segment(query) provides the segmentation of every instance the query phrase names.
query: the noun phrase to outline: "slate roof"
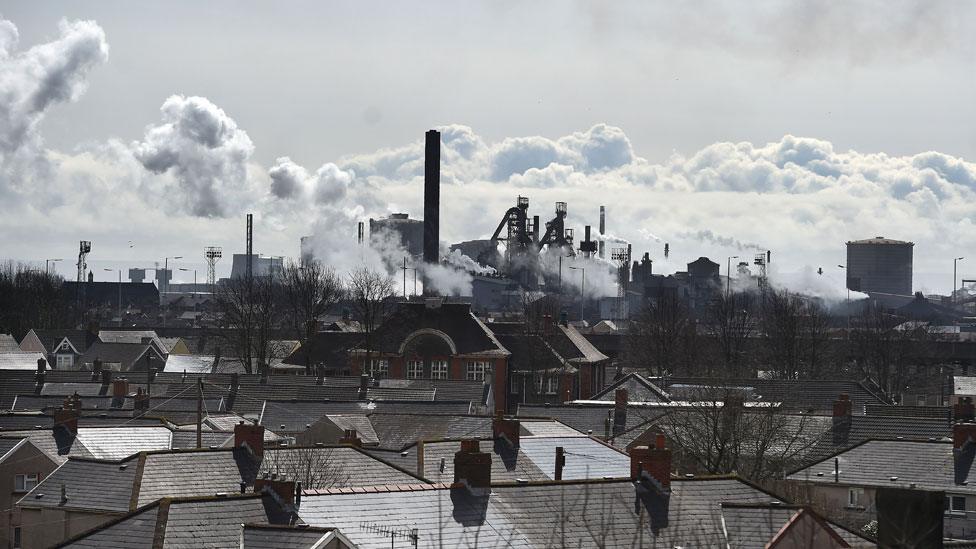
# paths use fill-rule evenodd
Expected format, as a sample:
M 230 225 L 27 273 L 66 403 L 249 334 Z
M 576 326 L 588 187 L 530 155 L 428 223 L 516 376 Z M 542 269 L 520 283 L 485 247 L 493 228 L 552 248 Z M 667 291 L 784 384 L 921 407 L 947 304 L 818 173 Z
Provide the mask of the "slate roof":
M 377 401 L 272 401 L 266 401 L 259 423 L 279 433 L 294 433 L 304 431 L 307 425 L 313 424 L 327 414 L 338 414 L 384 412 L 402 414 L 414 413 L 438 415 L 443 414 L 467 414 L 471 407 L 469 402 L 442 401 L 422 402 L 381 400 Z
M 64 396 L 56 395 L 29 395 L 18 395 L 10 409 L 17 411 L 37 411 L 57 408 L 63 406 Z M 160 396 L 153 396 L 150 400 L 150 413 L 157 415 L 164 415 L 168 412 L 196 412 L 198 400 L 194 398 L 167 398 Z M 87 396 L 82 398 L 82 410 L 134 410 L 134 400 L 131 396 L 125 399 L 117 407 L 114 397 L 108 396 Z M 204 404 L 205 410 L 212 412 L 223 410 L 224 403 L 222 398 L 204 398 Z M 156 388 L 154 384 L 153 390 L 156 395 Z
M 137 511 L 92 532 L 69 541 L 64 547 L 121 548 L 125 547 L 148 548 L 155 546 L 154 539 L 162 548 L 195 547 L 240 547 L 243 524 L 291 524 L 295 519 L 287 512 L 269 495 L 228 496 L 224 497 L 192 498 L 164 500 Z
M 612 403 L 605 405 L 589 403 L 569 403 L 560 405 L 550 405 L 520 404 L 517 413 L 518 417 L 550 418 L 556 420 L 585 434 L 591 431 L 593 435 L 601 437 L 605 435 L 606 420 L 614 407 Z M 629 430 L 660 417 L 667 412 L 667 408 L 648 408 L 637 406 L 629 406 L 624 430 Z
M 445 333 L 453 342 L 459 355 L 476 354 L 494 354 L 500 356 L 508 356 L 508 351 L 500 345 L 485 325 L 470 312 L 470 304 L 441 302 L 438 307 L 428 307 L 425 302 L 401 302 L 387 319 L 375 329 L 371 337 L 371 344 L 375 350 L 388 353 L 399 353 L 400 347 L 410 335 L 421 329 L 436 330 Z
M 630 373 L 618 380 L 595 395 L 590 400 L 600 400 L 614 402 L 616 397 L 616 390 L 620 388 L 628 389 L 628 402 L 668 402 L 670 399 L 669 395 L 656 385 L 639 374 L 635 373 Z
M 42 353 L 30 352 L 22 352 L 18 351 L 12 352 L 8 352 L 0 351 L 0 370 L 20 370 L 33 372 L 37 370 L 37 359 L 47 359 Z
M 280 526 L 250 525 L 243 526 L 243 549 L 309 549 L 323 547 L 328 547 L 326 539 L 335 535 L 336 530 L 329 528 L 313 528 L 307 527 L 301 528 Z
M 664 379 L 656 378 L 650 380 L 670 394 L 673 400 L 695 400 L 703 391 L 708 392 L 710 388 L 720 384 L 723 389 L 738 388 L 760 398 L 763 402 L 779 402 L 786 408 L 830 415 L 833 403 L 841 393 L 847 393 L 853 403 L 853 413 L 860 415 L 864 413 L 864 406 L 868 404 L 887 404 L 882 398 L 874 393 L 861 382 L 850 380 L 779 380 L 757 379 L 734 379 L 717 381 L 704 378 L 685 378 L 672 377 Z
M 488 438 L 492 436 L 492 418 L 484 416 L 458 415 L 436 415 L 376 412 L 370 415 L 369 419 L 379 443 L 379 448 L 394 449 L 401 449 L 420 440 L 451 439 L 469 437 Z
M 72 345 L 80 354 L 84 354 L 92 343 L 98 340 L 92 333 L 86 330 L 66 329 L 35 329 L 32 330 L 41 342 L 48 354 L 54 353 L 58 344 L 60 344 L 63 339 L 67 338 Z
M 0 463 L 6 458 L 8 453 L 24 440 L 24 438 L 14 437 L 8 438 L 0 438 Z
M 18 502 L 21 507 L 40 508 L 65 508 L 127 513 L 130 509 L 134 480 L 138 471 L 138 456 L 121 461 L 105 461 L 88 459 L 70 458 L 49 475 Z M 61 485 L 65 487 L 68 500 L 65 505 L 61 505 Z
M 149 351 L 153 357 L 157 368 L 164 364 L 152 344 L 132 343 L 111 343 L 96 341 L 76 360 L 76 364 L 93 364 L 96 359 L 100 359 L 105 364 L 119 364 L 121 371 L 139 370 L 146 371 L 144 360 L 144 355 Z
M 953 376 L 953 395 L 976 396 L 976 376 Z
M 951 420 L 951 407 L 947 406 L 912 406 L 900 405 L 896 406 L 869 404 L 865 406 L 865 415 L 872 416 L 895 416 L 919 418 L 941 419 L 947 422 Z
M 19 344 L 13 336 L 9 334 L 0 333 L 0 354 L 9 353 L 17 353 L 21 352 Z
M 940 439 L 951 436 L 952 425 L 945 419 L 936 419 L 912 417 L 886 416 L 852 416 L 849 430 L 839 430 L 840 436 L 835 437 L 831 429 L 827 430 L 816 445 L 811 449 L 806 459 L 808 463 L 847 449 L 873 438 L 892 438 L 901 437 L 908 440 L 921 440 Z
M 647 526 L 647 513 L 639 525 L 634 509 L 634 487 L 630 480 L 495 485 L 489 497 L 476 497 L 463 488 L 408 489 L 378 493 L 342 493 L 305 496 L 298 516 L 311 525 L 336 527 L 361 549 L 381 549 L 389 546 L 389 536 L 362 527 L 363 517 L 381 517 L 385 529 L 406 530 L 417 528 L 422 547 L 473 547 L 486 548 L 509 547 L 591 547 L 634 547 L 643 542 L 657 547 L 694 546 L 726 546 L 727 540 L 722 525 L 721 502 L 767 503 L 776 498 L 732 477 L 691 480 L 676 479 L 671 482 L 672 492 L 668 506 L 655 505 L 655 515 L 668 514 L 668 525 L 655 536 Z
M 823 519 L 808 509 L 794 505 L 744 504 L 723 504 L 721 508 L 722 519 L 725 525 L 730 547 L 767 547 L 774 538 L 784 530 L 784 525 L 801 518 L 804 514 L 830 528 Z M 832 531 L 851 546 L 863 546 L 866 540 L 835 524 Z
M 70 457 L 109 459 L 122 459 L 142 451 L 169 449 L 171 442 L 171 431 L 165 427 L 153 426 L 134 427 L 125 426 L 121 427 L 79 427 L 77 437 L 72 437 L 63 429 L 48 429 L 16 431 L 4 431 L 1 437 L 27 437 L 35 446 L 57 462 L 64 462 Z
M 132 343 L 136 344 L 141 343 L 142 338 L 150 338 L 156 343 L 161 351 L 166 352 L 167 348 L 154 330 L 99 330 L 98 335 L 99 340 L 106 343 Z
M 956 484 L 952 442 L 942 442 L 892 440 L 869 440 L 846 451 L 789 474 L 787 479 L 817 483 L 834 483 L 834 458 L 839 460 L 839 483 L 844 485 L 909 487 L 911 483 L 923 490 L 933 490 L 964 494 L 976 494 L 976 484 Z M 965 472 L 964 480 L 974 475 L 971 462 Z
M 556 447 L 564 447 L 566 461 L 563 473 L 563 480 L 614 478 L 625 478 L 630 476 L 630 459 L 628 455 L 591 438 L 578 434 L 574 436 L 548 437 L 521 436 L 517 450 L 504 440 L 486 440 L 481 442 L 481 451 L 492 452 L 492 482 L 514 482 L 518 479 L 529 480 L 554 480 Z M 427 442 L 423 444 L 424 458 L 424 477 L 437 481 L 452 481 L 454 473 L 454 454 L 460 449 L 460 440 L 439 442 Z M 445 471 L 440 473 L 440 459 L 444 459 Z

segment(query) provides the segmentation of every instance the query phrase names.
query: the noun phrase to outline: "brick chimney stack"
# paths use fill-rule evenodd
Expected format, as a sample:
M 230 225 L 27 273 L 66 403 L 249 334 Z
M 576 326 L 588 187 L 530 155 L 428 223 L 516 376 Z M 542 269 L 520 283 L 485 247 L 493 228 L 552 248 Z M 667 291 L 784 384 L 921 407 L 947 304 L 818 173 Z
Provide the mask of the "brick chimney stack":
M 134 397 L 134 410 L 137 411 L 148 412 L 150 405 L 150 395 L 144 391 L 142 387 L 139 387 Z
M 636 480 L 639 476 L 641 471 L 646 471 L 656 482 L 662 491 L 670 490 L 672 457 L 670 448 L 666 447 L 665 434 L 657 433 L 654 447 L 641 446 L 630 448 L 631 468 L 631 477 Z
M 239 424 L 235 425 L 234 432 L 234 446 L 239 447 L 243 446 L 249 449 L 254 456 L 259 459 L 263 457 L 264 443 L 264 434 L 265 430 L 264 426 L 245 423 L 242 420 Z
M 968 483 L 969 472 L 976 457 L 976 423 L 967 423 L 955 423 L 952 427 L 954 474 L 955 483 L 959 485 Z
M 270 478 L 265 477 L 255 479 L 254 484 L 254 493 L 269 493 L 281 503 L 285 505 L 295 505 L 296 501 L 296 492 L 297 486 L 295 480 L 287 480 L 284 478 Z
M 61 408 L 57 409 L 54 413 L 54 417 L 55 427 L 61 427 L 68 431 L 72 436 L 77 435 L 78 427 L 78 421 L 81 416 L 82 410 L 82 402 L 80 397 L 76 392 L 72 395 L 66 397 Z
M 128 379 L 124 378 L 119 378 L 112 381 L 112 396 L 115 398 L 123 398 L 127 397 L 130 391 Z
M 493 439 L 504 438 L 512 447 L 519 448 L 520 427 L 520 423 L 518 419 L 511 418 L 506 419 L 501 411 L 498 411 L 492 422 Z
M 832 415 L 832 432 L 834 443 L 842 443 L 846 441 L 851 428 L 853 403 L 850 399 L 848 393 L 841 393 L 838 398 L 833 404 Z
M 338 440 L 339 444 L 349 445 L 357 447 L 362 447 L 362 441 L 357 432 L 356 429 L 345 429 L 342 437 Z
M 360 375 L 360 382 L 358 394 L 358 400 L 366 400 L 368 392 L 369 382 L 370 378 L 368 374 L 364 373 Z
M 615 393 L 615 401 L 613 421 L 613 435 L 617 436 L 623 433 L 626 427 L 628 402 L 629 395 L 627 389 L 623 388 L 618 388 Z
M 952 420 L 955 422 L 972 422 L 976 417 L 976 408 L 971 397 L 962 397 L 957 403 L 953 405 L 952 416 Z
M 491 477 L 491 455 L 480 451 L 480 445 L 478 439 L 463 439 L 461 443 L 460 451 L 454 454 L 454 482 L 464 484 L 474 495 L 486 495 L 490 491 Z

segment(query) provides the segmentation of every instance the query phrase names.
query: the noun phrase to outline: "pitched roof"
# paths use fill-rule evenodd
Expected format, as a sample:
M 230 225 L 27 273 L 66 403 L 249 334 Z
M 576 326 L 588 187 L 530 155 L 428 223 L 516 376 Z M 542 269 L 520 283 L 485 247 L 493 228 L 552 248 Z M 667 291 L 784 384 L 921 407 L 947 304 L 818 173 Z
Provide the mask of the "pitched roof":
M 312 528 L 305 525 L 299 525 L 302 527 L 286 526 L 276 526 L 252 524 L 243 525 L 242 542 L 242 549 L 313 549 L 329 547 L 329 540 L 341 535 L 337 530 L 330 528 Z
M 767 503 L 776 498 L 732 477 L 672 481 L 670 502 L 652 502 L 656 519 L 667 515 L 668 525 L 653 534 L 647 523 L 648 514 L 634 514 L 635 491 L 631 480 L 528 483 L 524 485 L 494 485 L 488 497 L 473 496 L 466 488 L 437 487 L 423 490 L 408 487 L 375 493 L 333 493 L 305 496 L 298 514 L 302 520 L 312 525 L 336 527 L 359 547 L 383 547 L 390 542 L 384 531 L 408 531 L 415 527 L 424 545 L 460 547 L 476 545 L 480 548 L 573 546 L 634 547 L 641 540 L 662 547 L 687 546 L 726 546 L 727 538 L 722 527 L 721 502 Z M 381 517 L 382 528 L 363 528 L 364 517 Z
M 13 336 L 9 334 L 0 333 L 0 354 L 7 353 L 17 353 L 21 352 L 19 344 Z
M 57 346 L 66 338 L 78 353 L 82 354 L 86 352 L 91 344 L 98 340 L 92 333 L 86 330 L 68 329 L 33 329 L 32 331 L 40 341 L 44 347 L 47 353 L 52 354 L 57 350 Z
M 469 437 L 487 438 L 492 436 L 492 418 L 484 416 L 475 416 L 464 414 L 451 414 L 437 415 L 375 412 L 368 416 L 380 448 L 393 449 L 401 449 L 420 440 L 428 440 Z
M 727 531 L 730 547 L 771 547 L 776 539 L 788 534 L 793 529 L 793 534 L 805 543 L 817 547 L 847 547 L 864 543 L 866 540 L 847 530 L 836 525 L 830 525 L 821 517 L 808 508 L 791 505 L 775 504 L 722 504 L 721 509 L 722 519 Z
M 131 343 L 122 343 L 95 341 L 78 360 L 78 364 L 92 364 L 97 358 L 105 364 L 120 364 L 121 371 L 140 370 L 145 371 L 144 356 L 148 353 L 153 357 L 156 367 L 160 367 L 164 365 L 161 357 L 153 344 Z
M 37 370 L 37 363 L 38 359 L 46 359 L 42 353 L 36 352 L 21 352 L 0 352 L 0 370 L 16 370 L 29 371 L 33 372 Z
M 605 435 L 607 420 L 610 416 L 614 407 L 612 403 L 600 404 L 591 401 L 584 403 L 569 403 L 557 405 L 520 404 L 517 413 L 518 417 L 549 418 L 556 420 L 585 434 L 590 433 L 601 438 Z M 667 412 L 667 408 L 652 408 L 630 405 L 627 410 L 625 423 L 622 427 L 625 431 L 644 424 L 660 417 Z
M 668 402 L 670 399 L 669 395 L 656 385 L 637 373 L 630 373 L 615 382 L 592 397 L 591 400 L 602 400 L 611 402 L 615 402 L 616 390 L 620 388 L 628 389 L 628 402 Z
M 137 427 L 123 426 L 121 427 L 79 427 L 77 436 L 72 437 L 63 429 L 40 429 L 3 432 L 2 437 L 25 437 L 30 439 L 31 443 L 57 462 L 65 462 L 69 457 L 77 457 L 107 459 L 122 459 L 142 451 L 169 449 L 171 442 L 171 431 L 165 427 L 153 426 L 145 426 Z
M 884 400 L 859 381 L 849 380 L 795 380 L 746 379 L 722 379 L 669 377 L 650 379 L 660 386 L 676 400 L 696 400 L 702 392 L 708 392 L 716 389 L 727 390 L 735 388 L 765 402 L 776 402 L 787 408 L 818 413 L 830 413 L 834 402 L 840 394 L 847 393 L 853 404 L 853 413 L 862 415 L 866 404 L 887 404 Z
M 137 475 L 139 458 L 135 456 L 121 461 L 104 461 L 88 459 L 69 458 L 19 501 L 21 507 L 61 508 L 108 511 L 125 513 L 129 511 L 133 488 L 133 481 Z M 68 501 L 62 505 L 61 500 L 61 489 L 63 485 Z
M 430 306 L 425 302 L 400 302 L 392 313 L 374 332 L 371 337 L 374 350 L 399 354 L 401 347 L 416 335 L 436 332 L 447 335 L 458 354 L 495 354 L 505 357 L 509 352 L 500 345 L 486 326 L 471 313 L 470 304 L 441 302 L 438 306 Z
M 834 483 L 834 459 L 838 459 L 839 467 L 838 483 L 847 485 L 908 487 L 913 483 L 918 489 L 970 494 L 976 494 L 976 485 L 956 483 L 952 443 L 944 442 L 893 440 L 868 440 L 859 445 L 789 474 L 787 479 L 817 483 Z M 964 481 L 973 475 L 972 461 L 962 472 Z

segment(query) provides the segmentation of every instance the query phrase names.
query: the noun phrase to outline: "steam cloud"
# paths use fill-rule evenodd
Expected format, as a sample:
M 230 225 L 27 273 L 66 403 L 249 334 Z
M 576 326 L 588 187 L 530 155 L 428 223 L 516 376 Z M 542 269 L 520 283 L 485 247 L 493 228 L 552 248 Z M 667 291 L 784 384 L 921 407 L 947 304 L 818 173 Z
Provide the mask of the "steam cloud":
M 298 237 L 312 233 L 318 256 L 342 270 L 364 264 L 379 265 L 403 252 L 390 245 L 373 251 L 356 246 L 356 222 L 396 211 L 421 211 L 424 144 L 420 138 L 402 146 L 323 162 L 318 169 L 308 169 L 283 156 L 268 168 L 253 161 L 254 144 L 228 113 L 205 98 L 175 95 L 163 100 L 160 117 L 135 141 L 117 139 L 86 144 L 69 153 L 46 148 L 37 127 L 55 104 L 79 99 L 93 69 L 109 58 L 103 29 L 91 21 L 61 22 L 56 39 L 19 51 L 16 25 L 0 18 L 0 211 L 0 231 L 8 236 L 4 251 L 14 257 L 57 256 L 79 235 L 106 242 L 121 223 L 134 241 L 168 240 L 181 249 L 217 245 L 240 250 L 241 213 L 252 210 L 261 229 L 258 248 L 296 256 Z M 448 242 L 488 236 L 518 194 L 531 195 L 534 214 L 541 205 L 563 200 L 570 204 L 569 227 L 596 224 L 596 196 L 609 203 L 620 240 L 684 237 L 701 242 L 687 259 L 701 255 L 724 256 L 731 249 L 770 249 L 784 264 L 835 263 L 847 239 L 884 234 L 916 241 L 916 271 L 944 269 L 937 259 L 971 246 L 966 238 L 976 227 L 976 163 L 933 151 L 906 156 L 836 150 L 829 141 L 788 135 L 770 143 L 715 143 L 689 155 L 676 154 L 657 164 L 639 157 L 622 129 L 600 123 L 586 130 L 555 138 L 537 136 L 487 141 L 464 125 L 442 126 L 442 210 L 442 234 Z M 587 267 L 587 285 L 609 292 L 596 273 L 608 270 L 598 264 Z M 185 197 L 178 211 L 160 211 L 159 203 Z M 450 263 L 470 272 L 468 261 L 445 254 Z M 446 287 L 465 288 L 461 280 L 443 280 Z M 116 226 L 90 221 L 112 217 Z M 654 232 L 639 232 L 652 218 Z

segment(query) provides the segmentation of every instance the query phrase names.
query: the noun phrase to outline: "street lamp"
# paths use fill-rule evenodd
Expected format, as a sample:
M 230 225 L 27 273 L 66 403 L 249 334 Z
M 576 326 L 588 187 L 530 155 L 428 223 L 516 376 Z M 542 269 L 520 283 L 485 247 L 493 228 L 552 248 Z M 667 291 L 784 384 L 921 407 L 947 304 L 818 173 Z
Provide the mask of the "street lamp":
M 168 260 L 171 259 L 177 260 L 178 259 L 182 259 L 183 256 L 171 256 L 164 258 L 164 268 L 165 286 L 165 290 L 160 290 L 168 292 L 169 288 L 170 273 L 168 267 Z
M 192 271 L 194 274 L 194 288 L 193 295 L 195 295 L 196 294 L 195 289 L 196 291 L 197 277 L 197 270 L 195 269 L 183 268 L 179 268 L 179 270 L 184 272 L 188 272 Z
M 740 256 L 729 256 L 727 262 L 727 296 L 731 295 L 730 287 L 731 279 L 731 259 L 736 259 Z
M 584 317 L 584 312 L 585 296 L 584 292 L 585 284 L 585 267 L 581 267 L 569 266 L 570 269 L 575 270 L 581 270 L 581 294 L 580 317 L 580 321 L 582 321 Z
M 121 307 L 122 303 L 122 269 L 116 269 L 104 268 L 103 270 L 108 272 L 117 271 L 118 273 L 118 319 L 118 326 L 121 327 L 122 317 Z
M 49 269 L 49 265 L 50 263 L 62 261 L 64 259 L 58 258 L 54 258 L 52 259 L 45 259 L 45 272 L 46 274 L 50 274 Z
M 957 285 L 957 262 L 964 259 L 964 257 L 954 258 L 954 263 L 953 286 L 951 294 L 951 301 L 954 305 L 955 299 L 957 288 L 956 283 Z

